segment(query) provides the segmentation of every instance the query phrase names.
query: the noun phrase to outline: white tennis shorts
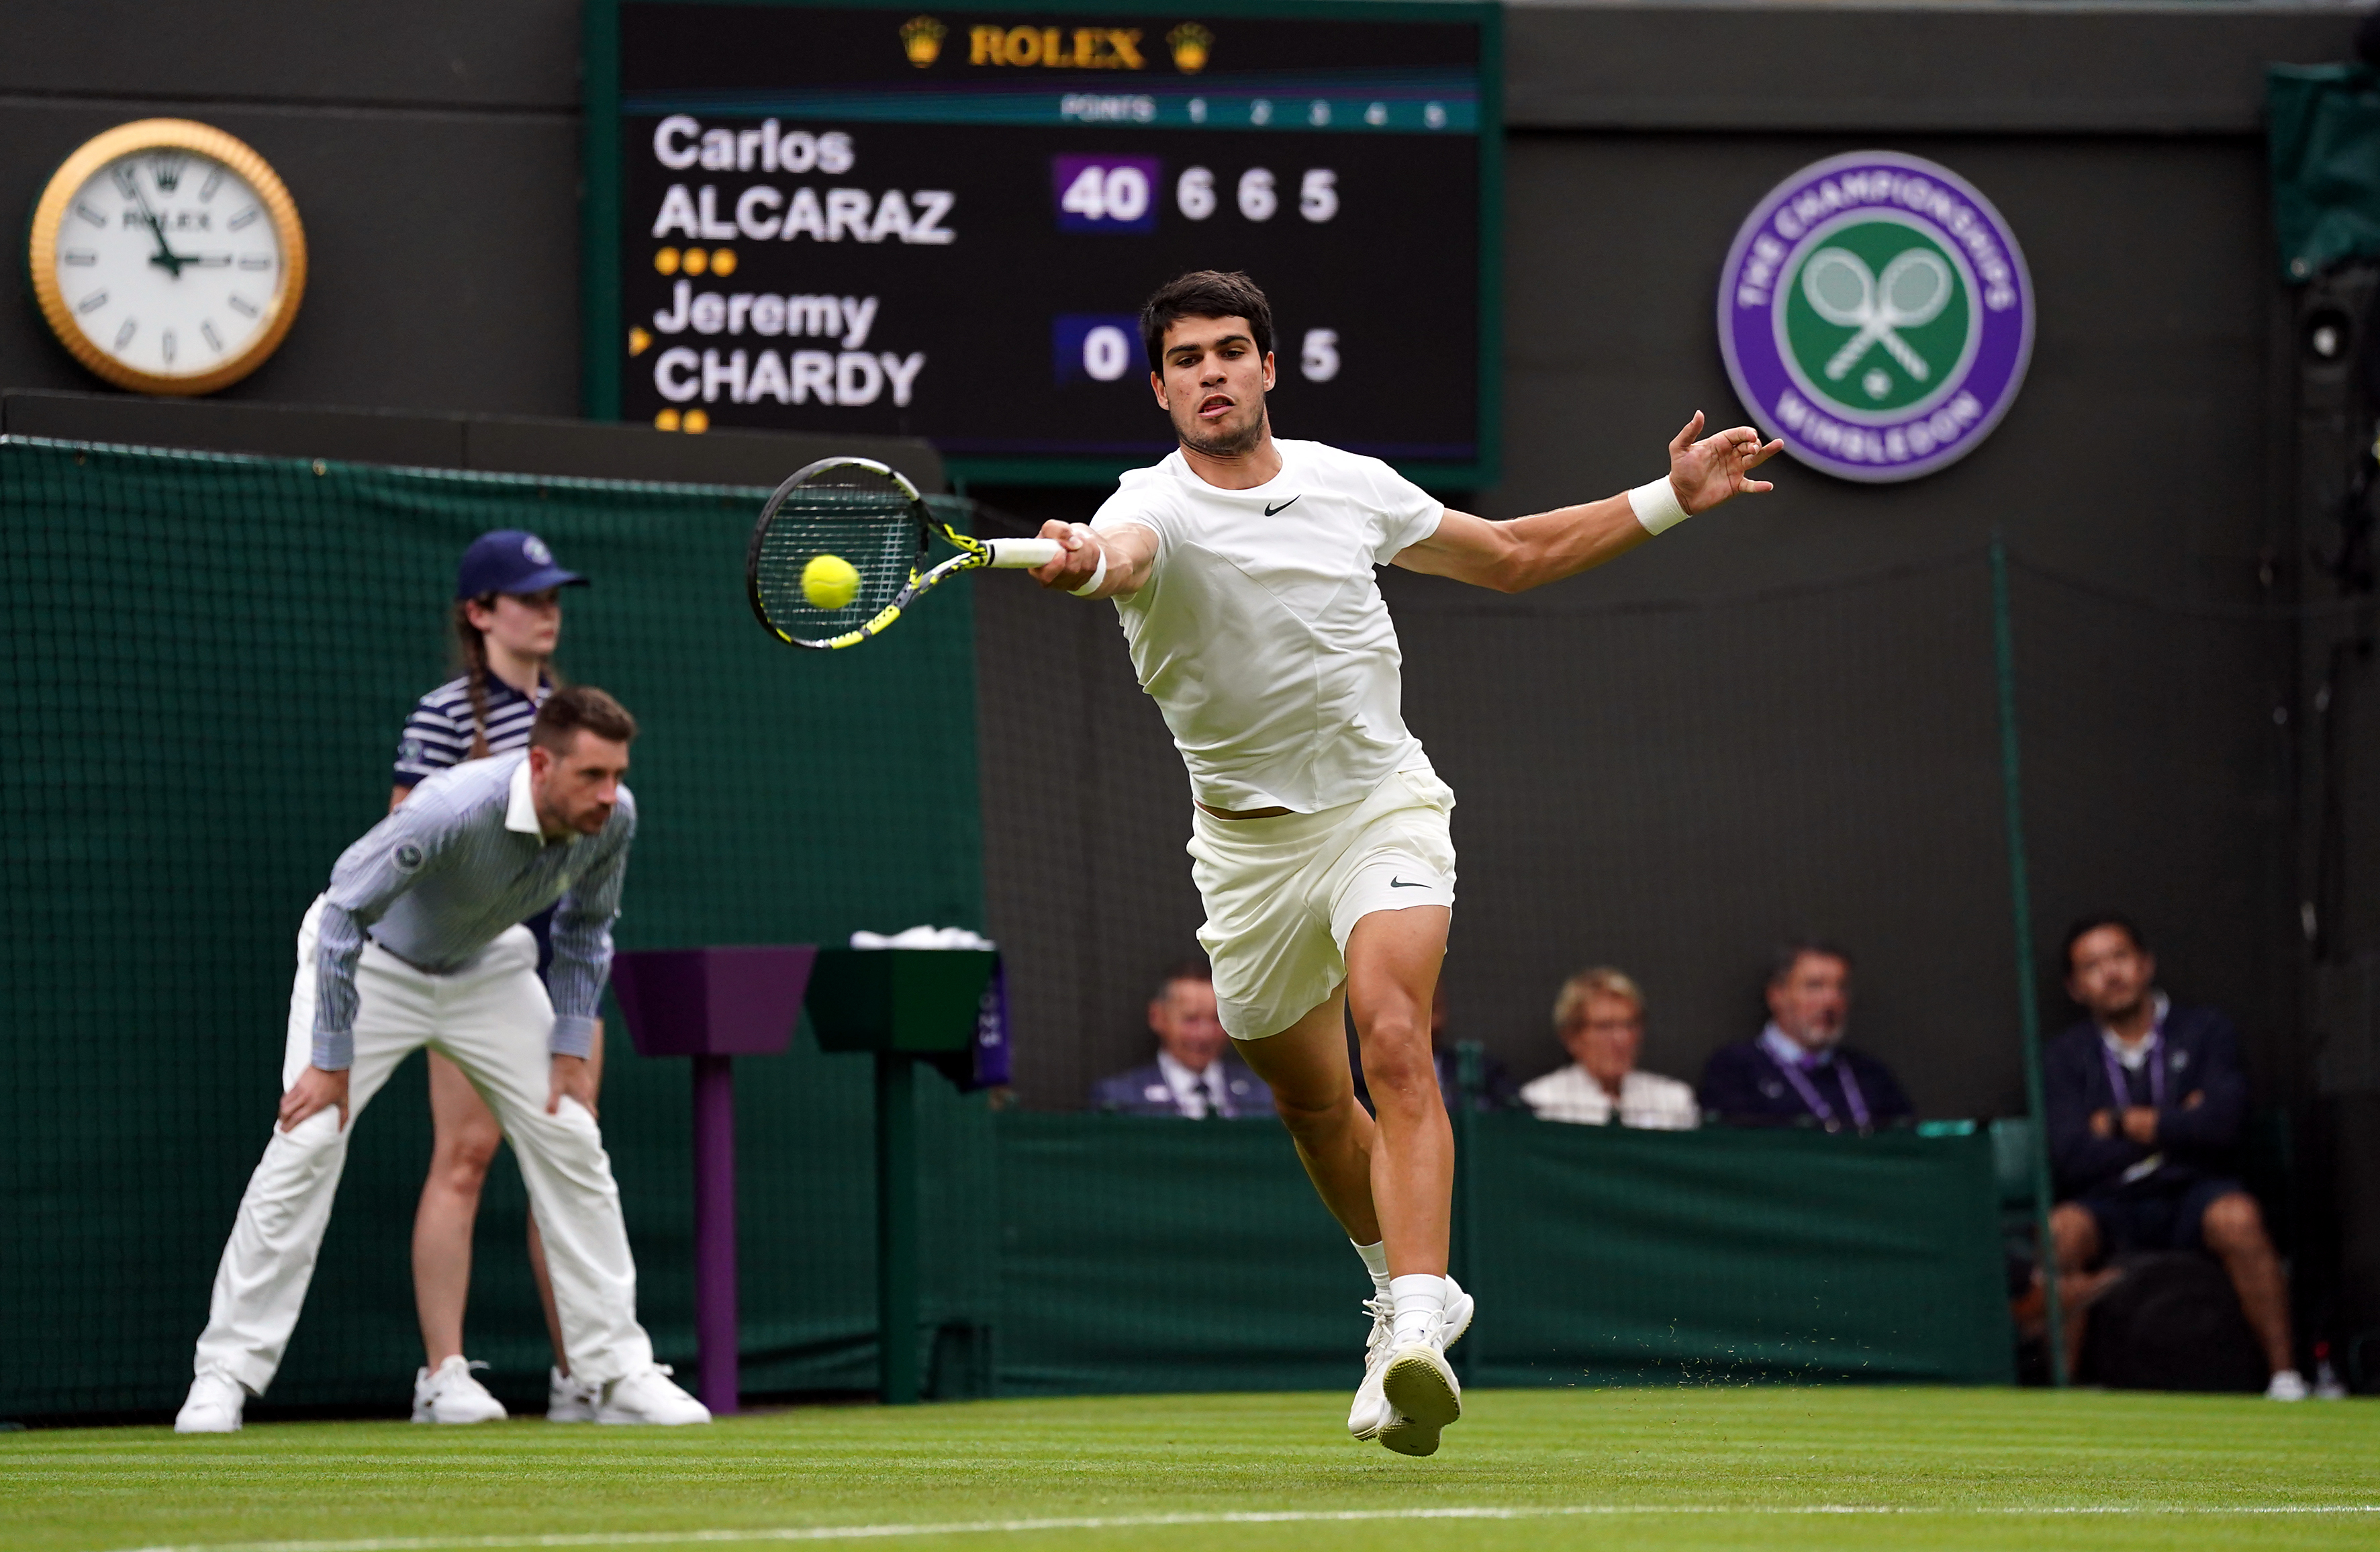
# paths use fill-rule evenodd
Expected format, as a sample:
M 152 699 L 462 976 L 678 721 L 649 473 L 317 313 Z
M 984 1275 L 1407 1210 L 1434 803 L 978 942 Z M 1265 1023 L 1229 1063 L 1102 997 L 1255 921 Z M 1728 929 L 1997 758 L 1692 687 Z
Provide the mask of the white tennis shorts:
M 1448 823 L 1454 795 L 1432 772 L 1426 768 L 1394 774 L 1366 800 L 1313 813 L 1228 821 L 1195 809 L 1194 835 L 1187 847 L 1208 918 L 1197 937 L 1211 959 L 1220 1022 L 1234 1039 L 1252 1040 L 1278 1033 L 1325 1000 L 1346 977 L 1345 945 L 1357 921 L 1371 912 L 1454 902 L 1455 858 Z

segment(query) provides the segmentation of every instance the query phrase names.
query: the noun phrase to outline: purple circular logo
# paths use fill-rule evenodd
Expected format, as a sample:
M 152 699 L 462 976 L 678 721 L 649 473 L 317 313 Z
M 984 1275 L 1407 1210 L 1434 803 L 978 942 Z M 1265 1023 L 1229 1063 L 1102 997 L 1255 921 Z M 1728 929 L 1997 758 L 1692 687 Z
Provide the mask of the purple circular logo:
M 1764 430 L 1803 463 L 1853 481 L 1893 482 L 1925 475 L 1966 455 L 1987 435 L 2013 401 L 2027 366 L 2034 327 L 2034 299 L 2022 251 L 2003 218 L 1972 185 L 1939 165 L 1893 152 L 1861 152 L 1814 163 L 1777 186 L 1755 208 L 1733 241 L 1721 279 L 1717 312 L 1723 354 L 1734 388 Z

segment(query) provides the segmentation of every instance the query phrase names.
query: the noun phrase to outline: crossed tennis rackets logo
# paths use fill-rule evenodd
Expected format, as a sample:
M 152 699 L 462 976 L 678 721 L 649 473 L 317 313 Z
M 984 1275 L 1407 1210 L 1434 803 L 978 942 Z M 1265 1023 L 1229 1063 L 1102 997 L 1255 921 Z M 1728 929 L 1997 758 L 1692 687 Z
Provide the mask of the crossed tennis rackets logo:
M 1831 381 L 1842 381 L 1872 349 L 1881 345 L 1913 380 L 1923 382 L 1930 375 L 1930 363 L 1897 332 L 1921 326 L 1939 316 L 1950 301 L 1956 284 L 1949 264 L 1932 249 L 1915 245 L 1892 257 L 1878 276 L 1859 255 L 1840 247 L 1825 247 L 1810 256 L 1802 272 L 1801 287 L 1813 311 L 1826 322 L 1857 330 L 1827 362 L 1823 374 Z

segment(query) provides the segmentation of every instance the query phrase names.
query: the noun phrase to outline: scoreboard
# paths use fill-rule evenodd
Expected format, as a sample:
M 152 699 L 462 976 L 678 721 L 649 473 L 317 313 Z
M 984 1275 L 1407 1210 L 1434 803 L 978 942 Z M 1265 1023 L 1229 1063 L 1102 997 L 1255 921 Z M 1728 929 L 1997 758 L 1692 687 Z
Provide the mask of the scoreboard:
M 1495 5 L 1330 0 L 1154 10 L 1148 2 L 993 10 L 787 1 L 588 0 L 585 355 L 589 414 L 690 432 L 729 427 L 924 435 L 965 476 L 1029 481 L 1101 480 L 1169 451 L 1172 436 L 1150 393 L 1136 311 L 1157 286 L 1188 269 L 1247 270 L 1272 299 L 1280 383 L 1269 399 L 1276 432 L 1373 454 L 1445 486 L 1481 483 L 1493 465 L 1500 37 Z

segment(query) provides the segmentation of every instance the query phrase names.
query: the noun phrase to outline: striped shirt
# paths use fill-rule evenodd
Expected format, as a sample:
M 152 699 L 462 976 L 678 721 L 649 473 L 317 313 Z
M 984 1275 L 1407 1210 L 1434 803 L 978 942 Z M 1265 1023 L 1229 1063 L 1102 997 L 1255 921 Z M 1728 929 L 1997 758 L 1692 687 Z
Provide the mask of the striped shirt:
M 395 764 L 394 786 L 411 788 L 437 771 L 452 767 L 472 758 L 475 722 L 467 678 L 458 677 L 419 699 L 402 731 Z M 541 676 L 535 702 L 491 672 L 482 677 L 488 713 L 485 729 L 489 754 L 503 753 L 527 746 L 536 711 L 553 686 Z
M 450 973 L 468 964 L 503 932 L 556 903 L 548 986 L 556 1016 L 549 1043 L 552 1054 L 586 1057 L 590 1052 L 594 1017 L 612 959 L 612 933 L 636 822 L 635 800 L 624 784 L 604 829 L 592 836 L 543 837 L 530 793 L 527 753 L 516 752 L 465 764 L 423 781 L 407 800 L 344 852 L 334 867 L 318 925 L 317 992 L 311 1064 L 329 1071 L 350 1067 L 358 997 L 354 971 L 367 937 L 415 968 L 432 974 Z

